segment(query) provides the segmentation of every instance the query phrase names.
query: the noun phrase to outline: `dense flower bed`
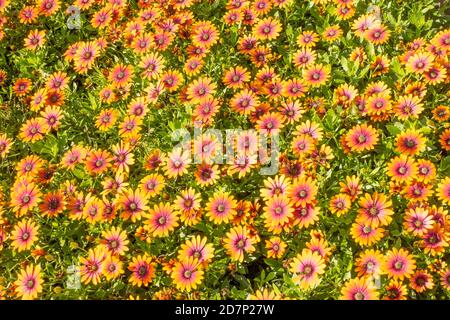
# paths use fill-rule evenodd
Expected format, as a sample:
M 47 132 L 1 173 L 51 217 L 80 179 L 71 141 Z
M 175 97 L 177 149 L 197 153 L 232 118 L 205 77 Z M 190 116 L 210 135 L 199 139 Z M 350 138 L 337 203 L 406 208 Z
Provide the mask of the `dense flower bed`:
M 0 0 L 0 299 L 437 299 L 450 299 L 449 233 L 450 175 L 449 75 L 450 29 L 446 28 L 449 10 L 444 1 L 270 0 L 73 0 Z M 191 140 L 176 141 L 173 133 L 182 133 Z

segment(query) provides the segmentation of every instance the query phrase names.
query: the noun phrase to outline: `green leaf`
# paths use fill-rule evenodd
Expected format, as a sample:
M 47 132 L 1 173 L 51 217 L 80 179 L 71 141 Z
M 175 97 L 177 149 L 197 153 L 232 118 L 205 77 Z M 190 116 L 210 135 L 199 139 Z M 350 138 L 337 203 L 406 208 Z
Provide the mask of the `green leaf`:
M 386 127 L 388 131 L 391 135 L 395 135 L 394 136 L 399 134 L 400 132 L 401 134 L 401 129 L 395 125 L 391 124 L 387 124 Z
M 447 176 L 450 175 L 450 156 L 446 156 L 446 157 L 442 159 L 439 168 L 439 170 L 442 172 L 443 176 Z

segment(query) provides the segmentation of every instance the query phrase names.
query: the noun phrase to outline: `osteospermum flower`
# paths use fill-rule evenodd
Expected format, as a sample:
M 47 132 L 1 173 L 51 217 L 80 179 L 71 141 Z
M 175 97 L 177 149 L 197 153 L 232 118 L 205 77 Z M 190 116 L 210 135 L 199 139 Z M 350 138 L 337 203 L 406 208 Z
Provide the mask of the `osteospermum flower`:
M 44 15 L 44 16 L 48 16 L 52 15 L 57 11 L 59 10 L 60 6 L 60 1 L 58 0 L 38 0 L 37 2 L 37 6 L 39 9 L 40 13 Z
M 407 181 L 413 178 L 417 173 L 417 166 L 413 159 L 405 155 L 401 155 L 394 158 L 387 164 L 387 175 L 391 177 L 394 181 L 403 182 Z
M 25 37 L 24 44 L 25 48 L 29 49 L 30 50 L 34 50 L 42 46 L 45 42 L 45 37 L 46 31 L 44 30 L 32 30 L 28 35 L 26 39 Z
M 84 147 L 77 145 L 75 145 L 65 153 L 61 160 L 61 165 L 63 168 L 72 169 L 78 164 L 83 162 L 84 158 L 86 157 L 87 151 Z
M 416 178 L 420 181 L 424 183 L 426 183 L 430 182 L 434 180 L 436 176 L 436 167 L 431 161 L 423 159 L 421 159 L 417 161 L 417 176 Z
M 161 73 L 164 68 L 165 62 L 164 58 L 158 53 L 156 52 L 152 52 L 142 57 L 138 66 L 144 70 L 140 74 L 145 78 L 150 80 L 153 79 L 157 78 Z
M 111 70 L 109 76 L 109 80 L 112 82 L 113 86 L 118 87 L 123 86 L 130 82 L 134 72 L 132 66 L 130 65 L 118 64 Z
M 211 165 L 206 163 L 202 163 L 197 166 L 197 170 L 194 175 L 195 175 L 196 181 L 199 185 L 204 186 L 210 185 L 215 183 L 218 177 L 218 167 L 215 165 Z
M 56 217 L 57 216 L 64 211 L 65 207 L 65 203 L 64 196 L 61 191 L 56 191 L 58 192 L 50 192 L 45 195 L 42 202 L 39 206 L 39 207 L 41 211 L 44 216 L 52 217 Z
M 251 253 L 255 251 L 255 247 L 253 246 L 254 240 L 249 235 L 249 231 L 246 226 L 236 226 L 229 231 L 226 235 L 224 242 L 224 246 L 226 250 L 228 255 L 230 256 L 232 260 L 236 261 L 243 262 L 244 260 L 245 253 Z
M 450 107 L 442 105 L 439 105 L 432 110 L 433 118 L 435 120 L 439 122 L 443 122 L 448 120 L 449 118 L 450 120 Z
M 300 229 L 304 228 L 308 228 L 310 225 L 314 225 L 319 219 L 320 208 L 319 207 L 309 204 L 304 206 L 298 205 L 300 206 L 294 206 L 293 219 L 293 224 L 294 226 L 298 226 Z
M 417 118 L 423 110 L 423 105 L 418 97 L 411 95 L 403 95 L 398 98 L 396 103 L 393 108 L 396 116 L 401 120 L 406 120 L 409 118 Z
M 408 130 L 404 132 L 397 135 L 396 146 L 397 151 L 400 153 L 412 156 L 417 154 L 421 152 L 425 149 L 425 138 L 421 134 L 421 133 L 415 130 Z
M 257 97 L 251 90 L 245 89 L 241 91 L 237 93 L 236 93 L 230 101 L 231 108 L 235 111 L 240 113 L 244 115 L 248 115 L 250 113 L 255 110 L 256 106 L 260 103 Z
M 443 131 L 439 138 L 439 142 L 441 146 L 444 150 L 450 151 L 450 128 Z
M 410 278 L 412 275 L 416 267 L 416 263 L 414 257 L 406 250 L 402 248 L 398 249 L 394 248 L 387 252 L 384 263 L 383 267 L 383 271 L 390 278 L 402 280 L 405 278 Z
M 213 194 L 206 205 L 206 215 L 213 223 L 217 224 L 228 223 L 229 221 L 235 213 L 236 201 L 232 195 L 227 192 L 222 192 L 220 191 Z
M 98 222 L 102 219 L 102 212 L 104 209 L 105 204 L 104 203 L 101 199 L 97 198 L 96 196 L 88 195 L 85 200 L 85 204 L 82 208 L 82 217 L 88 222 L 92 224 L 94 224 Z
M 6 134 L 0 134 L 0 158 L 5 158 L 8 153 L 10 151 L 12 144 L 13 146 L 13 141 L 9 138 L 8 138 Z
M 14 83 L 13 89 L 14 93 L 18 96 L 23 96 L 27 94 L 31 89 L 31 87 L 32 83 L 30 79 L 26 78 L 18 78 Z
M 437 195 L 440 200 L 444 203 L 448 205 L 450 205 L 450 177 L 448 177 L 444 179 L 438 184 L 436 191 L 437 189 Z
M 152 262 L 152 258 L 146 255 L 140 255 L 133 257 L 127 269 L 132 272 L 131 277 L 130 275 L 129 282 L 133 285 L 139 287 L 144 286 L 148 286 L 149 283 L 152 282 L 155 276 L 155 272 L 156 264 Z
M 117 110 L 110 108 L 109 109 L 105 109 L 100 112 L 96 119 L 95 126 L 101 131 L 107 131 L 112 128 L 115 124 L 118 118 L 119 114 Z
M 376 26 L 379 26 L 380 22 L 380 20 L 373 14 L 365 14 L 354 20 L 351 28 L 357 36 L 362 37 L 367 30 Z
M 290 179 L 283 175 L 278 175 L 273 178 L 269 177 L 264 180 L 264 187 L 266 187 L 260 190 L 261 197 L 262 197 L 266 200 L 268 200 L 275 196 L 280 195 L 287 195 L 287 191 L 291 181 Z
M 293 281 L 297 284 L 303 289 L 313 288 L 313 287 L 317 286 L 320 281 L 320 275 L 325 272 L 325 266 L 323 258 L 318 254 L 309 250 L 304 250 L 302 253 L 297 255 L 293 260 L 290 265 L 290 270 L 293 274 Z
M 304 205 L 314 202 L 318 189 L 315 181 L 308 177 L 301 177 L 292 181 L 292 184 L 288 192 L 288 196 L 295 205 Z
M 405 212 L 404 221 L 404 226 L 406 230 L 416 236 L 421 236 L 428 230 L 432 229 L 433 223 L 432 217 L 427 210 L 422 208 L 418 207 L 409 209 Z
M 153 197 L 159 194 L 164 188 L 165 182 L 164 183 L 164 178 L 163 176 L 159 174 L 154 173 L 149 175 L 148 175 L 141 179 L 139 186 L 141 190 L 143 190 L 149 198 Z
M 207 262 L 213 258 L 214 248 L 211 243 L 207 243 L 208 239 L 206 237 L 202 237 L 198 235 L 199 236 L 193 237 L 190 239 L 186 240 L 186 242 L 180 246 L 178 253 L 178 259 L 181 261 L 191 257 L 198 260 L 198 263 Z
M 19 272 L 17 279 L 14 283 L 15 287 L 15 291 L 18 297 L 19 297 L 23 300 L 31 300 L 37 298 L 38 294 L 42 292 L 42 285 L 43 283 L 41 269 L 40 265 L 30 264 Z
M 132 152 L 132 145 L 131 147 L 129 143 L 120 142 L 119 144 L 114 145 L 111 147 L 113 154 L 113 167 L 117 173 L 125 172 L 129 172 L 129 167 L 133 165 L 135 163 L 134 156 Z
M 287 197 L 283 196 L 274 196 L 268 200 L 264 208 L 264 212 L 263 216 L 267 224 L 273 226 L 286 223 L 291 218 L 293 214 L 293 210 Z
M 28 220 L 22 220 L 15 226 L 11 235 L 12 241 L 11 246 L 19 252 L 25 250 L 29 250 L 38 239 L 38 235 L 39 225 L 32 221 Z
M 340 299 L 345 300 L 378 300 L 378 293 L 375 286 L 369 278 L 356 278 L 350 280 L 345 284 L 341 290 L 341 295 Z
M 281 23 L 277 20 L 269 17 L 259 20 L 253 27 L 253 35 L 259 40 L 271 40 L 276 39 L 281 31 Z
M 305 31 L 297 37 L 297 44 L 301 47 L 306 47 L 306 48 L 310 47 L 314 47 L 319 39 L 319 37 L 315 32 L 311 31 Z
M 122 255 L 128 250 L 128 246 L 127 246 L 129 242 L 125 231 L 114 226 L 110 229 L 102 232 L 102 238 L 101 243 L 108 252 L 112 255 Z
M 358 216 L 357 221 L 359 221 L 370 224 L 372 227 L 384 226 L 388 225 L 392 220 L 393 211 L 392 208 L 392 203 L 387 196 L 381 193 L 376 192 L 372 194 L 367 193 L 361 198 L 359 202 L 360 208 L 358 211 Z
M 214 94 L 216 90 L 216 85 L 211 78 L 207 77 L 202 77 L 198 79 L 197 79 L 190 84 L 187 89 L 187 94 L 189 98 L 190 99 L 194 102 L 199 102 L 203 99 L 208 97 Z
M 169 154 L 167 156 L 165 163 L 165 172 L 168 177 L 175 177 L 180 176 L 186 173 L 189 165 L 191 162 L 190 155 L 188 152 L 184 151 L 180 148 L 176 148 Z
M 347 144 L 350 149 L 357 152 L 361 152 L 365 150 L 373 150 L 378 141 L 379 136 L 375 128 L 371 126 L 366 124 L 357 125 L 350 129 L 345 136 L 345 140 Z
M 102 274 L 103 263 L 107 256 L 105 251 L 102 249 L 97 247 L 96 249 L 89 249 L 87 257 L 79 257 L 80 266 L 79 270 L 82 284 L 88 284 L 92 282 L 95 285 L 100 283 Z
M 411 57 L 408 60 L 406 64 L 406 70 L 412 73 L 422 73 L 428 71 L 431 67 L 434 60 L 434 56 L 430 53 L 423 51 L 424 52 L 419 52 L 415 54 Z
M 330 69 L 329 66 L 325 66 L 321 64 L 315 64 L 302 71 L 303 78 L 305 82 L 309 85 L 314 87 L 323 85 L 324 83 L 328 81 L 330 73 Z
M 446 290 L 450 290 L 450 269 L 445 270 L 441 271 L 440 278 L 442 287 L 446 289 Z
M 146 219 L 145 223 L 152 235 L 156 237 L 164 237 L 169 235 L 179 224 L 178 222 L 179 218 L 177 213 L 174 209 L 172 205 L 167 203 L 160 203 L 151 208 L 148 213 L 144 215 Z
M 381 268 L 384 258 L 380 251 L 371 249 L 367 249 L 359 254 L 359 256 L 355 262 L 355 270 L 359 277 L 370 275 L 376 276 L 381 273 Z
M 88 154 L 85 159 L 85 165 L 88 172 L 92 174 L 97 175 L 106 172 L 111 165 L 112 157 L 110 153 L 108 151 L 99 149 L 101 150 L 94 150 L 89 153 Z
M 416 272 L 411 276 L 410 280 L 410 284 L 413 290 L 414 290 L 419 293 L 432 289 L 434 287 L 434 283 L 433 278 L 426 270 L 416 270 Z
M 365 39 L 377 45 L 382 44 L 388 41 L 390 36 L 390 31 L 384 26 L 380 24 L 375 26 L 374 26 L 365 31 L 364 35 Z
M 268 290 L 270 289 L 265 288 L 263 289 L 256 290 L 254 294 L 249 294 L 247 298 L 247 300 L 282 300 L 282 297 L 278 294 L 275 292 Z
M 207 21 L 201 21 L 196 24 L 193 27 L 192 42 L 193 40 L 194 45 L 199 45 L 197 46 L 208 48 L 214 45 L 218 41 L 219 37 L 219 32 L 215 26 L 211 22 Z
M 33 183 L 28 183 L 21 186 L 16 190 L 13 191 L 11 197 L 11 206 L 13 211 L 20 216 L 25 214 L 30 211 L 37 206 L 39 201 L 40 201 L 41 193 L 38 187 Z
M 306 68 L 312 65 L 316 61 L 317 55 L 312 49 L 307 48 L 303 48 L 295 52 L 292 59 L 294 64 L 297 68 Z
M 249 79 L 249 74 L 247 69 L 239 66 L 236 67 L 231 69 L 224 73 L 222 80 L 223 81 L 225 85 L 231 88 L 242 88 L 245 82 L 248 82 L 250 78 Z
M 370 223 L 364 222 L 354 222 L 350 230 L 350 233 L 354 241 L 361 246 L 369 246 L 374 244 L 378 242 L 383 238 L 384 234 L 384 229 L 380 227 L 371 227 Z
M 301 135 L 294 138 L 291 143 L 292 150 L 295 155 L 301 158 L 311 154 L 314 149 L 315 145 L 314 140 L 310 137 L 306 135 Z
M 341 37 L 343 32 L 339 25 L 334 25 L 328 27 L 323 31 L 322 36 L 323 37 L 325 41 L 331 42 L 334 41 L 340 37 Z
M 171 273 L 171 277 L 176 287 L 181 290 L 189 292 L 193 289 L 196 289 L 198 285 L 202 282 L 203 278 L 204 271 L 200 269 L 200 264 L 198 260 L 192 257 L 189 257 L 177 262 L 173 268 Z
M 337 194 L 330 199 L 329 208 L 331 212 L 335 214 L 339 217 L 344 214 L 348 212 L 351 206 L 351 198 L 346 194 Z
M 109 280 L 115 279 L 121 276 L 124 272 L 123 267 L 123 263 L 118 257 L 114 256 L 109 256 L 104 260 L 103 264 L 103 268 L 102 272 L 108 282 Z
M 386 295 L 382 298 L 385 300 L 406 300 L 407 298 L 407 289 L 405 285 L 401 282 L 397 280 L 391 280 L 387 285 L 385 288 L 386 292 Z
M 42 140 L 49 130 L 50 129 L 48 125 L 45 120 L 46 119 L 40 118 L 35 118 L 27 121 L 23 124 L 20 130 L 19 137 L 22 141 L 27 142 L 32 142 L 32 143 L 37 141 Z
M 38 9 L 33 6 L 24 6 L 20 11 L 18 15 L 20 23 L 29 24 L 34 22 L 37 18 L 39 14 Z
M 286 242 L 284 242 L 281 238 L 277 237 L 271 237 L 270 239 L 265 241 L 265 247 L 267 251 L 267 257 L 270 258 L 280 259 L 285 253 L 287 246 Z
M 88 69 L 91 68 L 95 60 L 100 54 L 100 49 L 95 42 L 91 41 L 92 42 L 81 43 L 76 50 L 73 58 L 75 65 L 79 71 L 83 72 Z
M 182 191 L 175 201 L 174 205 L 177 210 L 188 213 L 193 212 L 199 210 L 200 206 L 201 199 L 200 198 L 200 194 L 196 193 L 194 189 L 193 188 L 189 188 Z
M 48 90 L 44 88 L 41 88 L 35 92 L 31 98 L 30 105 L 30 110 L 33 111 L 39 111 L 45 104 L 48 98 Z

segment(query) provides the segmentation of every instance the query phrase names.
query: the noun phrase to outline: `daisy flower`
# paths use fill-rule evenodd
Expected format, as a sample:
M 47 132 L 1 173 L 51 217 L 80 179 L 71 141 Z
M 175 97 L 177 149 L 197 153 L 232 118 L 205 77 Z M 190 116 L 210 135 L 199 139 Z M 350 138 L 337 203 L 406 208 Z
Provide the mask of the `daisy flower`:
M 243 262 L 245 253 L 251 253 L 255 251 L 255 247 L 253 246 L 254 240 L 249 235 L 249 231 L 246 226 L 236 226 L 231 229 L 226 235 L 224 242 L 224 246 L 228 255 L 230 256 L 233 261 Z
M 14 283 L 15 287 L 15 291 L 18 297 L 19 297 L 23 300 L 32 300 L 38 297 L 39 293 L 41 293 L 43 289 L 42 286 L 43 282 L 42 278 L 42 274 L 40 265 L 30 264 L 27 266 L 18 273 L 17 279 Z
M 410 285 L 412 289 L 419 293 L 421 293 L 427 290 L 431 290 L 434 286 L 434 281 L 432 276 L 425 270 L 416 270 L 414 274 L 411 276 L 410 281 Z
M 149 283 L 152 282 L 155 276 L 155 272 L 156 264 L 152 262 L 152 258 L 144 254 L 145 255 L 140 255 L 133 257 L 131 261 L 128 266 L 128 270 L 131 271 L 131 275 L 128 281 L 134 286 L 140 287 L 143 286 L 148 286 Z
M 128 246 L 129 241 L 128 241 L 126 232 L 123 230 L 114 226 L 109 229 L 102 232 L 102 238 L 100 242 L 107 251 L 112 255 L 124 255 L 127 250 L 128 252 Z
M 389 225 L 392 220 L 392 216 L 394 213 L 392 209 L 392 203 L 387 196 L 381 193 L 375 192 L 372 194 L 366 193 L 359 201 L 359 207 L 357 221 L 369 224 L 373 227 L 384 226 Z
M 437 193 L 437 195 L 440 201 L 445 204 L 450 205 L 450 177 L 446 177 L 445 179 L 441 180 L 436 189 Z
M 372 281 L 367 278 L 354 278 L 356 279 L 351 279 L 345 284 L 341 290 L 341 295 L 340 300 L 378 300 L 378 293 Z
M 314 201 L 318 191 L 317 184 L 312 178 L 303 176 L 297 179 L 293 180 L 290 188 L 287 193 L 288 196 L 292 203 L 296 205 L 304 205 L 312 203 Z
M 257 23 L 253 26 L 253 30 L 252 32 L 256 39 L 261 40 L 271 40 L 276 39 L 279 35 L 282 29 L 281 24 L 277 19 L 273 19 L 273 18 L 268 17 L 260 20 L 256 22 Z
M 387 164 L 387 175 L 391 177 L 395 181 L 400 182 L 404 182 L 408 181 L 417 175 L 417 165 L 413 159 L 405 155 L 401 155 L 394 158 Z
M 365 251 L 361 252 L 355 262 L 355 270 L 357 273 L 358 277 L 369 276 L 369 275 L 373 276 L 377 276 L 381 274 L 381 267 L 384 260 L 384 257 L 380 251 L 371 249 L 366 249 Z
M 80 266 L 79 273 L 80 271 L 81 282 L 84 284 L 88 284 L 92 282 L 95 285 L 101 282 L 103 264 L 107 256 L 105 250 L 98 248 L 93 249 L 89 249 L 87 257 L 79 257 Z
M 289 220 L 293 215 L 293 209 L 290 204 L 290 202 L 288 198 L 284 196 L 274 196 L 267 201 L 266 205 L 263 210 L 264 210 L 263 216 L 267 224 L 272 226 L 285 223 L 289 221 Z
M 11 234 L 12 241 L 11 244 L 13 248 L 19 252 L 26 250 L 30 250 L 30 249 L 37 240 L 38 238 L 38 234 L 39 226 L 35 222 L 28 220 L 22 220 L 16 224 Z
M 184 291 L 189 292 L 193 289 L 195 290 L 202 281 L 204 276 L 204 271 L 200 269 L 200 265 L 197 259 L 189 257 L 181 261 L 176 262 L 173 268 L 171 273 L 171 277 L 177 289 Z
M 214 248 L 212 243 L 208 243 L 208 238 L 204 237 L 198 235 L 187 240 L 180 247 L 178 254 L 178 260 L 182 261 L 189 258 L 197 259 L 199 263 L 207 262 L 213 259 L 214 253 Z
M 167 203 L 159 203 L 149 210 L 149 212 L 144 215 L 146 219 L 144 222 L 154 237 L 163 237 L 167 236 L 179 225 L 178 220 L 179 220 L 178 213 L 174 209 L 172 205 Z
M 270 240 L 265 240 L 265 247 L 267 251 L 267 257 L 270 258 L 279 259 L 283 257 L 287 247 L 287 244 L 280 238 L 275 236 L 268 239 Z
M 294 283 L 298 284 L 302 289 L 307 289 L 312 288 L 318 285 L 320 281 L 320 277 L 325 271 L 325 265 L 324 261 L 320 255 L 315 252 L 310 251 L 305 249 L 302 253 L 297 255 L 293 260 L 290 265 L 290 271 L 294 274 L 293 279 Z
M 189 170 L 187 170 L 191 162 L 190 156 L 189 152 L 185 152 L 180 148 L 175 148 L 172 152 L 168 154 L 165 160 L 165 164 L 164 168 L 165 170 L 165 174 L 170 178 L 178 177 L 185 174 Z
M 312 65 L 306 69 L 304 69 L 302 73 L 304 81 L 309 85 L 315 87 L 320 86 L 324 84 L 328 81 L 330 73 L 330 68 L 329 66 L 325 66 L 321 64 L 316 64 Z
M 218 191 L 213 194 L 206 205 L 206 215 L 214 224 L 228 223 L 229 221 L 235 213 L 235 208 L 237 203 L 233 196 L 226 192 Z
M 405 278 L 410 278 L 413 274 L 416 267 L 416 263 L 414 257 L 407 250 L 402 248 L 398 249 L 397 248 L 393 248 L 386 253 L 385 261 L 383 265 L 383 272 L 390 278 L 401 280 Z

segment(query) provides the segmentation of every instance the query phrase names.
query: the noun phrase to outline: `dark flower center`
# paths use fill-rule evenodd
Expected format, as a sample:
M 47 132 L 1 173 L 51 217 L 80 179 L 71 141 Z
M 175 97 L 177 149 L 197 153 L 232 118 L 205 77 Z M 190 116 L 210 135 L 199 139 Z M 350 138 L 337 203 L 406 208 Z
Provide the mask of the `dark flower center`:
M 143 277 L 147 275 L 148 271 L 147 267 L 143 265 L 142 267 L 141 265 L 138 269 L 138 272 L 139 276 Z
M 31 199 L 32 198 L 28 195 L 26 195 L 22 197 L 22 202 L 25 204 L 29 203 Z

